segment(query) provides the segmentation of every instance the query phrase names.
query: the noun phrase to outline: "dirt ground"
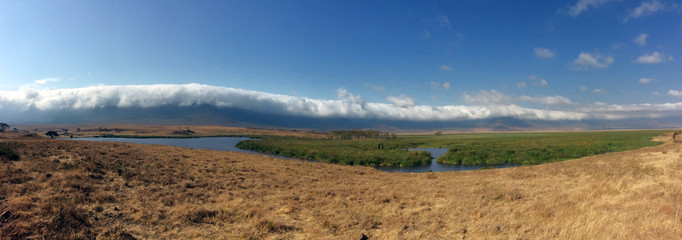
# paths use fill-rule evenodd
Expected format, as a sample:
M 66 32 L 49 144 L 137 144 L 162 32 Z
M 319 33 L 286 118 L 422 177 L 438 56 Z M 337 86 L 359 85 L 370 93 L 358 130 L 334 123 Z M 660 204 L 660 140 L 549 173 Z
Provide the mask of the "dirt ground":
M 363 235 L 373 239 L 682 239 L 682 143 L 674 143 L 671 133 L 655 139 L 666 143 L 659 146 L 541 165 L 461 172 L 421 173 L 390 173 L 359 166 L 343 166 L 294 160 L 285 160 L 251 154 L 161 146 L 106 142 L 62 141 L 2 134 L 0 142 L 21 156 L 13 160 L 4 157 L 0 162 L 0 239 L 93 239 L 361 239 Z

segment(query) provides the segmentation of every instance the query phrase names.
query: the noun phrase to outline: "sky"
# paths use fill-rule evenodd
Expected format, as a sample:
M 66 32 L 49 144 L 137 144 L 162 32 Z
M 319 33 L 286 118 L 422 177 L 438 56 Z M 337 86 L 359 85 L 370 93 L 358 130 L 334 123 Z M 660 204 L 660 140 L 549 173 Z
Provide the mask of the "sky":
M 303 116 L 423 120 L 479 119 L 509 116 L 525 119 L 560 120 L 654 118 L 682 115 L 682 1 L 662 0 L 482 1 L 74 1 L 6 1 L 0 1 L 0 114 L 10 114 L 14 111 L 121 107 L 208 104 Z

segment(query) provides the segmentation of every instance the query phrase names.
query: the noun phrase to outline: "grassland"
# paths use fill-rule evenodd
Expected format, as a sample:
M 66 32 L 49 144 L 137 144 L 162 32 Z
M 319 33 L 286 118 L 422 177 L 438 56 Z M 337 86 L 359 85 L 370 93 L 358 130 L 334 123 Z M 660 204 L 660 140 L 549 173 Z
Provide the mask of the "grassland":
M 299 138 L 275 136 L 264 137 L 260 140 L 252 140 L 239 143 L 237 147 L 244 149 L 302 159 L 316 160 L 325 162 L 350 165 L 389 166 L 416 166 L 430 163 L 429 153 L 418 151 L 408 151 L 407 148 L 426 147 L 444 147 L 449 149 L 447 154 L 436 160 L 441 163 L 473 165 L 482 164 L 492 165 L 510 163 L 528 165 L 578 158 L 611 152 L 623 151 L 660 144 L 649 140 L 653 137 L 659 135 L 664 131 L 601 131 L 599 132 L 565 132 L 543 133 L 487 133 L 440 135 L 411 135 L 388 139 L 356 139 L 352 140 Z
M 282 239 L 359 239 L 363 234 L 372 239 L 681 239 L 682 235 L 682 144 L 673 142 L 671 133 L 656 138 L 664 145 L 539 165 L 475 171 L 410 174 L 381 172 L 369 167 L 340 165 L 281 159 L 241 153 L 108 142 L 62 141 L 1 134 L 0 139 L 3 148 L 17 154 L 19 158 L 0 157 L 0 236 L 4 239 Z

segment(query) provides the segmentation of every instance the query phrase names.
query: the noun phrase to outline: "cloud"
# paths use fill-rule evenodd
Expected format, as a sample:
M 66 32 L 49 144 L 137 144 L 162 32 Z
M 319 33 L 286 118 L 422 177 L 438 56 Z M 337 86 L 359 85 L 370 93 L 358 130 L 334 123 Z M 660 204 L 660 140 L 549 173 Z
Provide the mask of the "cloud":
M 641 78 L 637 81 L 641 84 L 647 84 L 653 81 L 655 79 L 647 78 Z
M 441 89 L 449 90 L 451 88 L 451 84 L 448 82 L 440 83 L 442 82 L 431 81 L 429 84 L 432 89 Z
M 644 55 L 637 58 L 636 62 L 646 64 L 654 64 L 661 63 L 666 61 L 670 61 L 674 60 L 672 56 L 657 52 L 653 52 L 652 54 L 648 55 Z
M 403 95 L 398 96 L 396 97 L 392 96 L 388 96 L 387 95 L 386 100 L 390 102 L 396 107 L 403 108 L 407 107 L 411 107 L 415 106 L 415 103 L 413 99 L 408 96 L 403 94 Z
M 548 59 L 552 58 L 555 54 L 554 52 L 548 49 L 544 48 L 534 48 L 533 50 L 536 57 L 541 58 Z
M 569 16 L 575 17 L 579 15 L 583 12 L 591 8 L 596 8 L 604 4 L 609 2 L 611 0 L 580 0 L 574 5 L 569 7 L 568 12 Z
M 385 90 L 385 86 L 383 85 L 376 85 L 368 84 L 369 83 L 365 84 L 365 87 L 369 89 L 373 92 L 377 93 L 379 92 L 383 92 Z
M 588 90 L 586 86 L 582 85 L 581 85 L 578 87 L 581 92 L 586 92 Z
M 465 102 L 473 104 L 486 106 L 493 105 L 499 105 L 512 102 L 512 97 L 508 95 L 503 94 L 495 90 L 485 91 L 487 90 L 481 90 L 477 93 L 470 94 L 466 92 L 462 94 Z
M 453 28 L 451 26 L 451 24 L 449 18 L 446 16 L 437 16 L 437 20 L 440 22 L 441 26 L 447 27 L 449 29 Z
M 593 89 L 592 92 L 595 93 L 602 93 L 605 92 L 601 89 Z
M 614 62 L 614 58 L 610 56 L 603 56 L 597 53 L 589 53 L 581 52 L 579 55 L 569 67 L 575 70 L 585 70 L 600 69 L 605 68 L 609 66 Z
M 526 88 L 528 84 L 524 81 L 520 82 L 517 82 L 516 84 L 517 88 Z
M 412 99 L 404 95 L 389 98 L 391 103 L 369 102 L 345 89 L 337 89 L 337 99 L 317 99 L 198 84 L 160 84 L 156 85 L 121 85 L 111 86 L 103 85 L 80 88 L 35 90 L 26 88 L 14 91 L 0 91 L 0 115 L 10 114 L 14 111 L 47 111 L 80 110 L 111 108 L 141 108 L 209 105 L 218 108 L 239 108 L 262 113 L 321 118 L 336 117 L 355 119 L 375 119 L 421 121 L 442 121 L 483 119 L 497 117 L 511 117 L 530 120 L 549 120 L 622 119 L 648 117 L 679 116 L 682 111 L 682 103 L 616 105 L 600 104 L 578 105 L 561 96 L 535 97 L 524 96 L 517 98 L 493 90 L 462 94 L 465 101 L 475 105 L 444 105 L 440 106 L 416 105 Z M 519 106 L 513 103 L 516 100 L 553 106 L 572 107 L 567 110 L 537 109 Z M 671 90 L 667 93 L 672 96 L 682 96 L 681 91 Z
M 543 87 L 547 87 L 549 86 L 547 81 L 545 79 L 541 79 L 541 80 L 534 83 L 534 85 Z
M 646 40 L 649 35 L 645 33 L 643 33 L 633 40 L 636 44 L 642 46 L 646 45 Z
M 426 40 L 431 38 L 431 33 L 427 31 L 422 31 L 421 35 L 422 39 L 425 39 Z
M 49 82 L 57 82 L 61 80 L 58 78 L 43 78 L 45 79 L 35 80 L 34 82 L 35 84 L 39 84 L 41 85 L 45 84 Z
M 570 105 L 574 103 L 569 99 L 565 97 L 556 95 L 558 96 L 543 96 L 539 97 L 521 96 L 520 99 L 521 100 L 526 102 L 535 103 L 546 105 Z
M 665 6 L 657 0 L 653 0 L 648 2 L 644 2 L 633 10 L 629 11 L 628 15 L 624 18 L 623 22 L 628 22 L 630 19 L 637 18 L 644 16 L 651 15 L 657 12 L 665 9 Z
M 440 70 L 447 71 L 451 71 L 452 69 L 452 67 L 445 65 L 441 65 L 440 68 Z

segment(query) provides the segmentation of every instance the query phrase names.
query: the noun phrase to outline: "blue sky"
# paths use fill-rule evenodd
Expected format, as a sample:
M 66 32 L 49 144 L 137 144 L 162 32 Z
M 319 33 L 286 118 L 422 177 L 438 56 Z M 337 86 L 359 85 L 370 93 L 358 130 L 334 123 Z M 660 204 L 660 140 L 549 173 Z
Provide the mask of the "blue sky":
M 54 101 L 50 94 L 64 95 L 64 89 L 78 89 L 96 86 L 113 86 L 171 84 L 182 86 L 192 83 L 210 86 L 320 100 L 359 99 L 363 102 L 389 104 L 400 109 L 421 106 L 513 106 L 536 110 L 590 113 L 603 106 L 616 111 L 619 105 L 634 109 L 651 104 L 662 108 L 662 116 L 681 110 L 682 95 L 682 2 L 663 0 L 616 1 L 612 0 L 574 0 L 570 1 L 217 1 L 1 1 L 0 6 L 0 90 L 0 107 L 15 104 L 26 108 L 37 107 L 36 101 L 25 99 L 26 91 L 34 91 L 45 96 L 40 101 Z M 678 104 L 666 109 L 664 104 Z

